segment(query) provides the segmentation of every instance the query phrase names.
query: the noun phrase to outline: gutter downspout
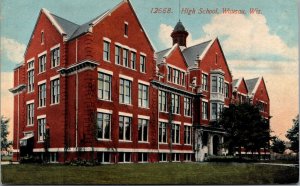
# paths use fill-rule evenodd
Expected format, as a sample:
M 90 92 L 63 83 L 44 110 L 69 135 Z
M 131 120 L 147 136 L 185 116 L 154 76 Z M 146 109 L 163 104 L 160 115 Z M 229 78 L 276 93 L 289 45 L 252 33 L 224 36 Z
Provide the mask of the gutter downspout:
M 76 108 L 75 119 L 75 132 L 76 130 L 75 135 L 76 133 L 75 140 L 75 147 L 77 152 L 78 150 L 78 70 L 76 70 L 76 96 L 75 98 L 76 106 L 75 110 Z M 76 39 L 76 64 L 78 61 L 78 39 Z
M 20 126 L 20 122 L 19 119 L 20 121 L 19 117 L 20 113 L 19 115 L 19 109 L 20 105 L 19 107 L 20 103 L 19 101 L 20 97 L 19 99 L 20 94 L 18 92 L 18 108 L 17 106 L 18 114 L 18 119 L 17 124 L 18 128 L 17 137 L 17 151 L 18 149 L 17 156 L 17 160 L 19 160 L 20 154 L 19 142 L 20 144 L 19 140 L 20 128 L 19 124 Z M 19 83 L 19 78 L 20 80 L 19 71 L 20 69 L 18 69 L 18 85 Z

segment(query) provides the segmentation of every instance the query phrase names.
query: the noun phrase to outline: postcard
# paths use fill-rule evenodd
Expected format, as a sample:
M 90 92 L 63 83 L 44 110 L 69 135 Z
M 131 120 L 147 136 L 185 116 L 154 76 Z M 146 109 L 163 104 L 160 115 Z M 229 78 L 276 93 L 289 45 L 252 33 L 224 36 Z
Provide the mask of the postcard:
M 298 64 L 299 40 L 298 1 L 266 0 L 224 1 L 184 0 L 102 0 L 70 1 L 2 0 L 1 5 L 1 120 L 1 176 L 3 184 L 189 184 L 278 184 L 297 183 L 299 179 L 299 127 Z

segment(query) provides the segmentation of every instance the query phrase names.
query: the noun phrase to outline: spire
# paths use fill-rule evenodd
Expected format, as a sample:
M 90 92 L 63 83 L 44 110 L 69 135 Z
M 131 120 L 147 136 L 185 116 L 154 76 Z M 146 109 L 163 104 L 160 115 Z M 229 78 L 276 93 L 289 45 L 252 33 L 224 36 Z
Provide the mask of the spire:
M 173 40 L 173 45 L 177 43 L 178 43 L 179 46 L 185 46 L 186 48 L 186 39 L 188 35 L 188 33 L 185 29 L 185 28 L 180 20 L 180 18 L 174 29 L 172 33 L 171 32 L 171 36 Z

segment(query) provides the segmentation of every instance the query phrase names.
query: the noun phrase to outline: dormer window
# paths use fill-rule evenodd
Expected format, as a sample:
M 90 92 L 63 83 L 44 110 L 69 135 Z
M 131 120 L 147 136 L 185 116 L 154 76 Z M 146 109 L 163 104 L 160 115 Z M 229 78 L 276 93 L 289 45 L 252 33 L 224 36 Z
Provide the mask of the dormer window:
M 128 37 L 128 22 L 125 22 L 124 25 L 124 37 Z
M 44 44 L 44 31 L 42 31 L 41 34 L 41 44 Z

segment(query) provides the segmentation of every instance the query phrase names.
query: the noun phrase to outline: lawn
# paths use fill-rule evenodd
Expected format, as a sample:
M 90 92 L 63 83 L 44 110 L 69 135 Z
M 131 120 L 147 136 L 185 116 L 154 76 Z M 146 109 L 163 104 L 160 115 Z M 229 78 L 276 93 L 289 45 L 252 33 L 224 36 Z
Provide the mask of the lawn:
M 298 176 L 299 172 L 298 168 L 279 166 L 251 164 L 223 163 L 153 163 L 149 164 L 122 164 L 110 165 L 88 166 L 52 165 L 23 164 L 19 165 L 2 165 L 2 183 L 7 184 L 263 184 L 286 183 L 294 183 L 298 182 Z

